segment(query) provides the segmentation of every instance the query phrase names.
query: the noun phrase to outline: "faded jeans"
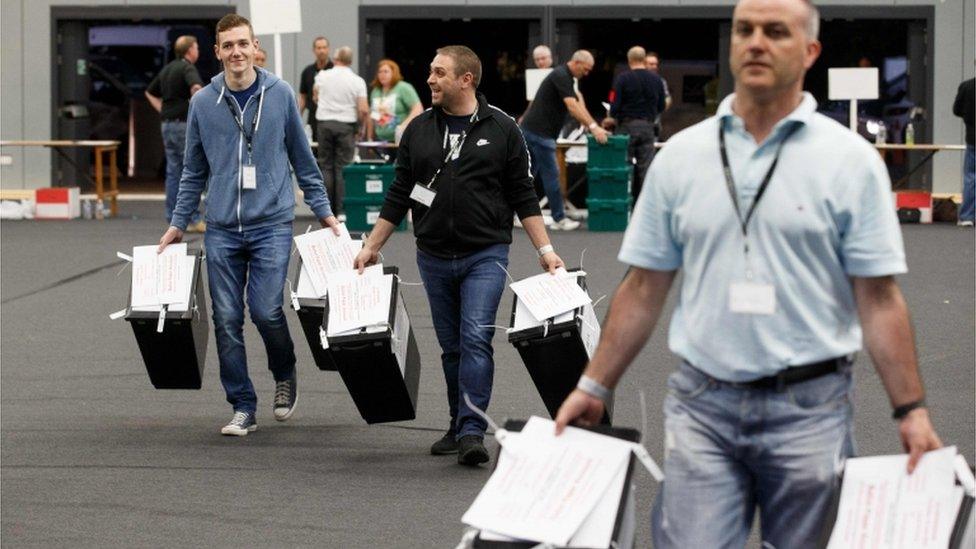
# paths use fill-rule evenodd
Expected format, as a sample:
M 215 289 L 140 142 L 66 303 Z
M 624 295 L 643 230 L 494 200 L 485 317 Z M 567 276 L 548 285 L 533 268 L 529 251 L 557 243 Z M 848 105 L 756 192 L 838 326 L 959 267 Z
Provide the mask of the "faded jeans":
M 183 121 L 172 120 L 162 122 L 161 127 L 166 163 L 165 188 L 165 212 L 167 223 L 171 221 L 173 210 L 175 209 L 179 187 L 184 165 L 184 157 L 187 123 Z M 195 223 L 201 220 L 199 208 L 190 216 L 190 222 Z
M 838 469 L 844 459 L 855 454 L 852 427 L 852 368 L 787 386 L 783 390 L 746 388 L 715 380 L 684 362 L 668 379 L 668 395 L 665 400 L 665 478 L 652 511 L 652 535 L 655 548 L 743 548 L 747 540 L 757 505 L 760 511 L 762 542 L 779 549 L 816 548 L 830 500 L 839 488 Z

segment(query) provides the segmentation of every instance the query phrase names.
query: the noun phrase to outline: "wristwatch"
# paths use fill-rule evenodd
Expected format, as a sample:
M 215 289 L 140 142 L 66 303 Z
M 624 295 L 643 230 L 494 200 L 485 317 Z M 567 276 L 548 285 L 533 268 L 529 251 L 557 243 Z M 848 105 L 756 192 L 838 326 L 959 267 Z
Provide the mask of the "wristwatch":
M 549 253 L 554 252 L 554 248 L 552 244 L 547 244 L 537 249 L 537 253 L 540 258 L 546 254 Z

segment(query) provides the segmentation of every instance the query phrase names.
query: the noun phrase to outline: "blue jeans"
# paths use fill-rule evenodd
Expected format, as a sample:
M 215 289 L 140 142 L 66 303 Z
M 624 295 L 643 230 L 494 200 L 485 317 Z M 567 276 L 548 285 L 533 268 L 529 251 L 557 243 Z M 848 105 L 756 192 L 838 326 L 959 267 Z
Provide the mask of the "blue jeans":
M 565 216 L 561 190 L 559 184 L 559 173 L 556 158 L 556 140 L 543 137 L 526 130 L 522 129 L 526 144 L 530 154 L 532 175 L 541 179 L 554 222 L 562 220 Z
M 214 226 L 209 227 L 205 234 L 206 259 L 221 379 L 228 401 L 236 411 L 255 412 L 257 398 L 248 373 L 243 333 L 245 289 L 250 315 L 264 342 L 268 358 L 268 365 L 276 382 L 289 379 L 294 375 L 296 359 L 293 344 L 282 308 L 284 288 L 293 237 L 291 222 L 243 232 L 230 231 Z
M 183 121 L 164 121 L 161 125 L 161 131 L 163 140 L 166 162 L 165 191 L 166 191 L 165 212 L 167 223 L 171 220 L 176 204 L 180 181 L 184 165 L 184 155 L 187 123 Z M 200 220 L 200 213 L 198 208 L 191 216 L 191 222 L 195 223 Z
M 963 199 L 959 213 L 959 220 L 973 221 L 976 216 L 976 153 L 973 145 L 967 145 L 964 159 L 963 178 Z
M 851 394 L 853 385 L 850 366 L 839 372 L 788 386 L 782 390 L 745 388 L 718 381 L 684 363 L 668 379 L 668 394 L 665 400 L 665 480 L 655 502 L 652 517 L 652 537 L 655 548 L 744 547 L 753 521 L 754 508 L 759 507 L 763 540 L 778 549 L 816 548 L 829 502 L 839 488 L 837 466 L 854 453 Z
M 441 359 L 447 386 L 447 393 L 451 419 L 450 429 L 458 439 L 466 435 L 483 436 L 487 426 L 485 421 L 465 405 L 462 394 L 467 393 L 473 404 L 482 410 L 487 410 L 491 394 L 494 368 L 492 343 L 496 314 L 506 281 L 505 272 L 498 264 L 508 267 L 508 244 L 496 244 L 461 259 L 442 259 L 417 250 L 417 260 L 420 273 L 429 301 L 435 330 L 442 352 Z

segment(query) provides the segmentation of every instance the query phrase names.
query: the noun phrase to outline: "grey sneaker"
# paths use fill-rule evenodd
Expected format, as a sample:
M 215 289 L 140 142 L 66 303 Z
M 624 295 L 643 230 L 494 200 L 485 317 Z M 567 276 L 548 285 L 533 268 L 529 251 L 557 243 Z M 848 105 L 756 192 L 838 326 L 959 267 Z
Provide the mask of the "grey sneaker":
M 277 421 L 284 421 L 290 418 L 294 411 L 297 400 L 297 369 L 291 379 L 276 382 L 276 386 L 274 398 L 273 409 L 274 416 Z
M 221 429 L 221 435 L 240 436 L 245 436 L 249 433 L 257 430 L 256 418 L 252 412 L 240 411 L 235 411 L 234 415 L 229 423 Z

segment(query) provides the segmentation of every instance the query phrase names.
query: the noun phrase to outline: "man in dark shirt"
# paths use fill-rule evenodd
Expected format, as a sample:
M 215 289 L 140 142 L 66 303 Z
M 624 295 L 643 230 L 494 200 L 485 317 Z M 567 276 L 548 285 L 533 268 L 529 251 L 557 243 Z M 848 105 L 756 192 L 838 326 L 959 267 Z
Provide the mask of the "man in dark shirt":
M 529 160 L 521 133 L 509 115 L 490 105 L 477 90 L 482 71 L 479 57 L 466 46 L 447 46 L 437 50 L 427 82 L 431 90 L 432 108 L 414 118 L 402 135 L 397 157 L 396 178 L 387 194 L 377 223 L 354 262 L 360 270 L 379 259 L 379 251 L 409 210 L 413 216 L 419 269 L 429 301 L 446 381 L 451 422 L 445 435 L 430 448 L 431 455 L 458 454 L 459 464 L 474 466 L 490 459 L 483 444 L 486 422 L 465 402 L 464 395 L 480 410 L 488 409 L 494 369 L 492 341 L 497 310 L 506 281 L 505 269 L 512 240 L 513 212 L 518 215 L 537 252 L 541 267 L 551 272 L 564 265 L 549 242 L 529 172 Z
M 190 34 L 178 37 L 174 45 L 176 59 L 165 66 L 148 87 L 145 96 L 152 106 L 160 113 L 162 134 L 166 159 L 165 192 L 166 190 L 165 211 L 167 222 L 171 220 L 179 188 L 180 179 L 183 169 L 187 118 L 190 97 L 202 88 L 203 83 L 194 64 L 199 56 L 199 48 L 196 38 Z M 192 215 L 188 231 L 193 232 L 202 232 L 205 227 L 198 208 Z
M 565 216 L 556 161 L 556 140 L 567 112 L 583 125 L 587 126 L 599 143 L 606 143 L 608 133 L 599 126 L 578 98 L 574 86 L 574 80 L 586 76 L 593 69 L 594 59 L 591 53 L 585 50 L 577 50 L 569 62 L 555 68 L 542 82 L 528 111 L 524 116 L 521 126 L 531 156 L 533 173 L 541 179 L 550 206 L 553 222 L 550 226 L 550 230 L 573 230 L 579 227 L 579 223 Z
M 974 154 L 974 111 L 976 111 L 976 92 L 974 87 L 976 79 L 969 79 L 959 85 L 952 112 L 963 119 L 966 129 L 966 148 L 963 172 L 963 201 L 959 213 L 959 225 L 971 227 L 974 225 L 974 216 L 976 216 L 976 172 L 976 154 Z
M 635 173 L 632 186 L 634 199 L 639 195 L 646 172 L 653 157 L 655 140 L 654 122 L 665 106 L 664 86 L 661 78 L 647 69 L 645 65 L 645 49 L 639 46 L 634 46 L 628 52 L 627 57 L 630 70 L 620 74 L 614 85 L 614 98 L 609 115 L 616 120 L 619 132 L 630 136 L 628 148 L 629 158 L 636 159 Z
M 317 105 L 313 97 L 314 80 L 317 73 L 322 70 L 328 70 L 334 66 L 329 56 L 330 46 L 328 39 L 323 36 L 318 36 L 313 41 L 313 52 L 315 56 L 315 62 L 305 67 L 301 74 L 298 101 L 299 112 L 302 113 L 308 107 L 308 123 L 311 127 L 313 139 L 317 141 L 316 129 L 317 125 L 316 116 Z

